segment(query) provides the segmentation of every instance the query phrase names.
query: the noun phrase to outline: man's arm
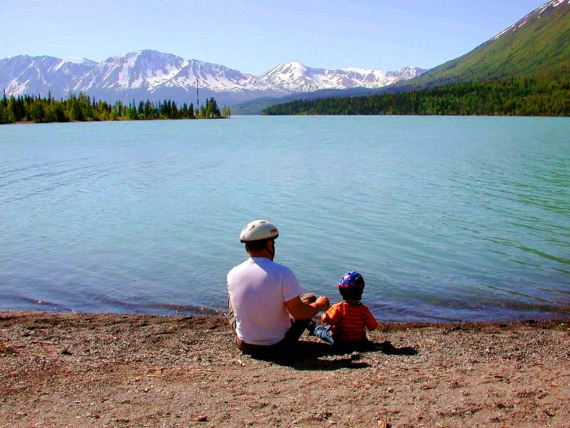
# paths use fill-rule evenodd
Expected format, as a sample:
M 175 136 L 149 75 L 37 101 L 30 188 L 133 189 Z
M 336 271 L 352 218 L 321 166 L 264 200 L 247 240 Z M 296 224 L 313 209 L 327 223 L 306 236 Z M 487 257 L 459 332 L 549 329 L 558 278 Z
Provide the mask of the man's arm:
M 311 303 L 307 303 L 303 302 L 299 296 L 296 297 L 284 303 L 292 317 L 296 320 L 305 320 L 310 319 L 316 314 L 321 311 L 326 311 L 330 306 L 329 300 L 326 296 L 322 296 L 318 298 L 315 302 Z

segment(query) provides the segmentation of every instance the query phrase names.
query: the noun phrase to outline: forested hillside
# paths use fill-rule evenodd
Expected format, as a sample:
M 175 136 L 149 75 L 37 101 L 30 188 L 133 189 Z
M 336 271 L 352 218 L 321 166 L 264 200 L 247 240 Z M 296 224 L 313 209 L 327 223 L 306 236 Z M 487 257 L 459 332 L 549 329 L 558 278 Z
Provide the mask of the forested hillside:
M 264 115 L 315 115 L 319 114 L 338 115 L 505 115 L 528 116 L 570 116 L 570 79 L 557 80 L 522 78 L 494 82 L 462 83 L 406 92 L 360 97 L 337 97 L 309 101 L 301 100 L 269 107 L 263 110 Z

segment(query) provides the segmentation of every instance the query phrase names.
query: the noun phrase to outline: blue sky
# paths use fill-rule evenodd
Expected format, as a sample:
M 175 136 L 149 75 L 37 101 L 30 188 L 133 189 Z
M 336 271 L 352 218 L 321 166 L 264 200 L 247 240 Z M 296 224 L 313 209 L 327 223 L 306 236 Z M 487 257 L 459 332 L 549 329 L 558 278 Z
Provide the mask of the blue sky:
M 68 0 L 49 1 L 3 0 L 0 30 L 0 58 L 22 54 L 64 57 L 86 57 L 97 61 L 141 49 L 152 49 L 224 65 L 246 72 L 259 74 L 282 62 L 297 61 L 309 66 L 328 68 L 356 67 L 395 70 L 405 66 L 432 67 L 466 53 L 515 22 L 545 2 L 541 0 L 351 0 L 290 0 L 286 1 L 236 0 L 213 1 L 175 0 L 100 0 L 96 1 Z

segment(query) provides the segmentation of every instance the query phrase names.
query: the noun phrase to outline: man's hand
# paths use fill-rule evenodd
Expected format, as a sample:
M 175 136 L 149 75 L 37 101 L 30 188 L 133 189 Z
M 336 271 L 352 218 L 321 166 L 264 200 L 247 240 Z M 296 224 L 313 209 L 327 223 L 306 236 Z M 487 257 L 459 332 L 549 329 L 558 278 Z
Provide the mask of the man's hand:
M 318 311 L 327 311 L 330 307 L 330 303 L 328 297 L 324 296 L 320 296 L 315 302 L 316 307 L 320 310 Z

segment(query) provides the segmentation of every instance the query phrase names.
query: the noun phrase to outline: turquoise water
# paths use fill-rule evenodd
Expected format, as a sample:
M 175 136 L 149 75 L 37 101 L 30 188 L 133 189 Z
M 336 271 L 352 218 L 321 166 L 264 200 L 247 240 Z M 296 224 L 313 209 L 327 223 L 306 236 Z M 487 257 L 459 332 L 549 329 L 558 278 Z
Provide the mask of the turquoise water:
M 570 120 L 566 118 L 412 117 L 235 117 L 221 121 L 168 121 L 0 126 L 0 309 L 100 312 L 131 312 L 174 313 L 225 309 L 225 273 L 246 256 L 237 238 L 243 225 L 254 218 L 268 218 L 280 227 L 276 260 L 293 268 L 305 289 L 339 299 L 335 283 L 345 270 L 360 270 L 366 281 L 364 300 L 380 320 L 476 320 L 569 317 L 570 301 Z

